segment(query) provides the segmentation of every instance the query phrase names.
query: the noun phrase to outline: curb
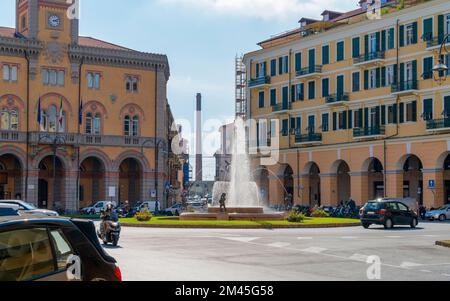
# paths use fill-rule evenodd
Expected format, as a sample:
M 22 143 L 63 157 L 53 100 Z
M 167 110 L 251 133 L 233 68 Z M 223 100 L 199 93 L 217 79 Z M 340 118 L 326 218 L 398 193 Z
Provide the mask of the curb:
M 313 225 L 315 224 L 307 225 L 301 225 L 303 224 L 295 225 L 245 225 L 173 225 L 141 224 L 137 224 L 123 223 L 121 227 L 140 228 L 156 228 L 179 229 L 309 229 L 332 228 L 355 227 L 362 225 L 359 223 L 335 224 L 331 224 Z
M 438 246 L 450 248 L 450 241 L 437 241 L 436 244 Z

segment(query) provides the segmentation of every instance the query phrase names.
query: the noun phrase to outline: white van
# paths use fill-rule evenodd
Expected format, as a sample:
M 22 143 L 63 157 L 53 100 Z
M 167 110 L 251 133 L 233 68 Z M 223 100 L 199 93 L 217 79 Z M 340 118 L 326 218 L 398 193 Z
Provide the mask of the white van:
M 138 212 L 143 210 L 147 210 L 150 212 L 155 212 L 161 209 L 158 201 L 145 201 L 141 203 L 140 203 L 134 208 L 135 212 Z

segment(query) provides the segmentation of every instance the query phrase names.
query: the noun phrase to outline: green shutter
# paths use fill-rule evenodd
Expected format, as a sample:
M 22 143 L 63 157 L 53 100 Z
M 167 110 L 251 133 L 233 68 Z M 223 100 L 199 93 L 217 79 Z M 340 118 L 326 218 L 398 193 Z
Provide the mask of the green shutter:
M 271 62 L 271 76 L 276 76 L 276 59 L 272 59 Z
M 296 101 L 295 96 L 296 98 L 295 91 L 295 85 L 292 85 L 291 88 L 291 102 L 295 102 Z
M 276 97 L 276 89 L 272 89 L 270 93 L 270 104 L 271 106 L 275 106 L 277 104 Z
M 398 122 L 398 106 L 399 105 L 395 104 L 393 106 L 393 117 L 394 121 L 393 119 L 394 124 L 397 124 Z
M 267 62 L 265 62 L 263 63 L 264 69 L 264 77 L 268 76 L 267 75 Z
M 369 37 L 370 36 L 366 35 L 364 37 L 364 47 L 365 55 L 368 55 L 369 51 Z
M 353 127 L 353 112 L 354 111 L 350 110 L 348 112 L 348 129 L 352 129 Z
M 376 48 L 377 52 L 381 50 L 381 34 L 380 32 L 376 32 Z
M 326 45 L 322 47 L 322 65 L 326 65 L 329 64 L 329 45 Z
M 361 128 L 363 127 L 363 109 L 359 109 L 358 112 L 359 121 L 358 123 L 358 127 Z
M 381 68 L 376 68 L 376 87 L 379 88 L 381 87 Z
M 394 79 L 395 83 L 398 83 L 399 82 L 398 73 L 398 64 L 395 64 L 394 67 Z
M 330 79 L 326 78 L 322 80 L 322 97 L 326 97 L 329 96 L 329 80 Z
M 290 121 L 290 129 L 295 129 L 296 122 L 295 118 L 291 118 Z
M 383 105 L 381 107 L 381 124 L 384 125 L 386 124 L 386 107 L 387 106 Z
M 388 47 L 390 49 L 394 49 L 395 47 L 394 38 L 395 32 L 394 28 L 390 28 L 389 30 Z
M 386 67 L 382 67 L 381 70 L 381 86 L 384 87 L 386 86 Z
M 301 95 L 300 99 L 302 102 L 305 98 L 305 92 L 304 83 L 301 83 L 300 86 L 300 95 Z
M 405 78 L 404 74 L 405 76 L 404 72 L 405 74 L 405 63 L 401 63 L 400 66 L 400 80 L 399 84 L 402 85 L 404 85 Z
M 399 123 L 403 123 L 405 122 L 404 113 L 405 113 L 404 110 L 404 103 L 400 103 L 400 109 L 399 107 L 400 115 L 399 113 L 400 118 L 399 119 Z
M 358 37 L 354 38 L 353 37 L 352 44 L 352 57 L 355 58 L 359 57 L 360 55 L 360 38 Z
M 381 51 L 385 51 L 386 49 L 386 30 L 383 30 L 381 33 Z
M 337 129 L 337 113 L 335 112 L 333 112 L 333 131 L 336 131 Z
M 431 39 L 433 36 L 433 20 L 432 18 L 428 18 L 423 21 L 423 34 L 422 39 L 425 41 L 431 40 Z
M 259 108 L 264 108 L 265 104 L 265 98 L 264 100 L 265 96 L 264 91 L 260 91 L 262 92 L 259 92 Z
M 368 90 L 369 86 L 369 72 L 368 70 L 364 70 L 364 89 L 367 90 Z
M 432 120 L 433 118 L 433 100 L 431 99 L 425 99 L 424 102 L 424 120 Z
M 260 67 L 259 63 L 257 64 L 256 65 L 256 78 L 259 78 L 260 76 L 260 68 L 258 67 Z
M 413 35 L 412 44 L 417 44 L 418 40 L 418 24 L 419 23 L 415 22 L 413 24 Z
M 301 53 L 296 53 L 295 56 L 295 68 L 296 72 L 300 71 L 301 69 Z
M 399 29 L 399 35 L 398 40 L 399 38 L 399 43 L 400 47 L 403 47 L 404 45 L 405 40 L 404 31 L 404 25 L 401 25 Z
M 417 81 L 417 60 L 414 60 L 412 63 L 412 75 L 413 81 Z
M 347 122 L 347 111 L 344 111 L 343 114 L 343 128 L 345 131 L 348 127 Z
M 281 56 L 279 59 L 278 65 L 279 63 L 278 70 L 279 68 L 278 72 L 279 70 L 279 75 L 282 75 L 283 73 L 283 59 Z
M 364 128 L 366 128 L 366 130 L 369 126 L 369 112 L 368 108 L 365 108 L 364 111 Z
M 444 15 L 439 15 L 438 18 L 438 39 L 439 43 L 442 43 L 444 38 L 444 30 L 445 26 L 444 21 Z
M 413 122 L 417 122 L 417 101 L 414 101 L 412 104 L 412 115 L 413 113 L 412 120 Z
M 424 58 L 423 63 L 424 68 L 423 73 L 423 79 L 431 79 L 433 76 L 432 72 L 433 66 L 433 57 L 426 57 L 428 58 Z
M 376 119 L 375 117 L 376 121 L 375 127 L 378 128 L 379 128 L 380 124 L 380 108 L 378 105 L 375 109 Z
M 344 42 L 342 41 L 337 43 L 337 61 L 340 61 L 344 60 Z

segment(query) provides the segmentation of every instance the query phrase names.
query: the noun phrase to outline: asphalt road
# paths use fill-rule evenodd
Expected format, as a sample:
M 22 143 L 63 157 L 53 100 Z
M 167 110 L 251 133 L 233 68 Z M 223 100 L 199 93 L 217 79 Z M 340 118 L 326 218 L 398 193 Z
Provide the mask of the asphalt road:
M 381 280 L 430 281 L 450 281 L 450 248 L 435 246 L 435 240 L 450 240 L 450 223 L 422 223 L 418 229 L 400 228 L 385 230 L 381 227 L 376 227 L 366 230 L 361 227 L 326 229 L 247 230 L 165 229 L 123 228 L 119 248 L 107 247 L 107 252 L 116 258 L 121 269 L 124 280 L 161 281 L 318 281 L 326 280 L 337 281 L 357 280 L 368 281 L 367 270 L 378 271 L 377 267 L 367 263 L 369 256 L 378 256 L 381 261 L 380 272 Z

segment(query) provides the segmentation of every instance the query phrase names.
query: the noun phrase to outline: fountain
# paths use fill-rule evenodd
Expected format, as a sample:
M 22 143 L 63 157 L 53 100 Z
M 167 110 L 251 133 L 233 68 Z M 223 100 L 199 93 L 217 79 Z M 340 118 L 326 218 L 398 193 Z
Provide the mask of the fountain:
M 284 214 L 277 213 L 269 214 L 264 213 L 265 209 L 261 202 L 259 188 L 252 176 L 250 165 L 250 160 L 246 150 L 246 132 L 245 123 L 242 118 L 236 118 L 235 123 L 234 136 L 232 142 L 232 158 L 231 167 L 229 173 L 231 182 L 216 182 L 213 187 L 212 204 L 208 209 L 208 213 L 183 213 L 180 217 L 181 220 L 212 220 L 216 219 L 225 220 L 284 220 Z M 223 193 L 227 194 L 226 201 L 227 213 L 220 212 L 219 201 Z

